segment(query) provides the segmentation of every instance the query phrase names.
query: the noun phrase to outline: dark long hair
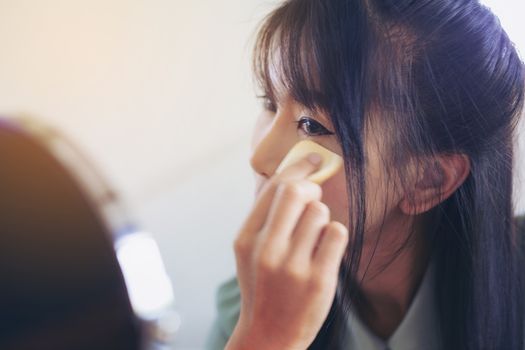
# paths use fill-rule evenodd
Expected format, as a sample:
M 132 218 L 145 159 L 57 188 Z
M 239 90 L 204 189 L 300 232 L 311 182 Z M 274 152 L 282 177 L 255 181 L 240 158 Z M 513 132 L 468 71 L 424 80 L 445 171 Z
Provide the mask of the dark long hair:
M 437 299 L 443 344 L 446 349 L 523 349 L 524 309 L 513 216 L 512 192 L 513 148 L 516 126 L 522 109 L 524 92 L 524 68 L 515 49 L 495 16 L 476 0 L 288 0 L 267 17 L 258 33 L 254 55 L 254 72 L 261 87 L 271 98 L 275 88 L 269 69 L 278 69 L 278 78 L 294 99 L 308 107 L 326 112 L 330 117 L 343 152 L 349 197 L 349 226 L 355 237 L 341 267 L 339 286 L 330 313 L 310 349 L 334 349 L 343 347 L 346 321 L 352 298 L 357 297 L 358 283 L 355 278 L 361 257 L 366 215 L 364 134 L 368 127 L 379 124 L 388 131 L 383 140 L 388 155 L 384 155 L 385 169 L 396 169 L 398 185 L 405 186 L 403 173 L 409 160 L 415 157 L 423 167 L 436 155 L 461 153 L 469 157 L 471 172 L 455 193 L 425 214 L 434 222 L 428 233 L 437 261 Z

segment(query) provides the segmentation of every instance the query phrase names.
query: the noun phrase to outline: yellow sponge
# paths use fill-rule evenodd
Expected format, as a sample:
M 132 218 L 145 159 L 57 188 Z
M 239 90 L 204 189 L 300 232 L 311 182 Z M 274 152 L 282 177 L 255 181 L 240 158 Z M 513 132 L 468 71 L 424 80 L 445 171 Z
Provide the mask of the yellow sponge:
M 337 154 L 320 145 L 319 144 L 309 140 L 302 140 L 293 146 L 281 162 L 276 171 L 276 173 L 280 173 L 284 168 L 293 163 L 294 163 L 303 158 L 310 153 L 317 153 L 322 156 L 323 161 L 319 169 L 314 173 L 308 176 L 307 179 L 320 185 L 339 170 L 343 163 L 343 159 Z

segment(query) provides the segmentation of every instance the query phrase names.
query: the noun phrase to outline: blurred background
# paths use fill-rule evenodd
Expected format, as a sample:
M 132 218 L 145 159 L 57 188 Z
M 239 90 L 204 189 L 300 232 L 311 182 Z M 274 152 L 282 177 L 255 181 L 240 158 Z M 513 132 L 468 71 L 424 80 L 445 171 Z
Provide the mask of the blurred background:
M 235 273 L 232 241 L 253 200 L 253 184 L 249 161 L 251 131 L 259 109 L 250 74 L 250 53 L 256 26 L 264 15 L 280 1 L 254 0 L 191 1 L 163 0 L 98 0 L 82 1 L 60 0 L 0 0 L 0 115 L 27 113 L 37 116 L 64 132 L 95 162 L 125 200 L 140 225 L 155 236 L 174 286 L 175 306 L 183 321 L 175 343 L 175 349 L 198 349 L 202 347 L 215 313 L 214 298 L 217 285 Z M 484 0 L 496 13 L 523 56 L 525 52 L 525 26 L 521 15 L 525 12 L 523 0 Z M 516 172 L 516 208 L 519 213 L 525 212 L 525 136 L 518 138 L 518 158 Z

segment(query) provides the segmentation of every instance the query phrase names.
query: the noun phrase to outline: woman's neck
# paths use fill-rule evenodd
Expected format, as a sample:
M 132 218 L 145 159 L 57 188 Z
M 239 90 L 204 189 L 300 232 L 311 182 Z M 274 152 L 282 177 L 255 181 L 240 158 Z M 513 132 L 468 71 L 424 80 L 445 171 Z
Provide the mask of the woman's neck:
M 375 243 L 363 247 L 363 251 L 360 269 L 360 275 L 362 279 L 360 287 L 361 300 L 356 306 L 361 319 L 375 335 L 383 339 L 388 339 L 398 327 L 406 314 L 422 280 L 429 261 L 429 250 L 423 234 L 417 229 L 411 239 L 397 255 L 393 255 L 400 246 L 406 239 L 407 235 L 399 234 L 409 230 L 399 231 L 399 224 L 397 232 L 383 232 L 377 248 L 374 247 Z M 395 237 L 393 242 L 390 237 Z

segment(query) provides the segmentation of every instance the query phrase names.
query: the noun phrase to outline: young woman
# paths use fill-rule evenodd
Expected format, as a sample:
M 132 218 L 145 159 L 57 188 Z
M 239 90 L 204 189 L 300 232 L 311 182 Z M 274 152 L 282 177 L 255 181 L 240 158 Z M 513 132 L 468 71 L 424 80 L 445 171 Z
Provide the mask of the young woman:
M 520 241 L 512 204 L 513 140 L 524 97 L 524 66 L 496 17 L 476 0 L 288 0 L 268 16 L 260 30 L 255 49 L 254 69 L 263 93 L 264 109 L 255 128 L 251 164 L 258 180 L 257 198 L 235 241 L 238 276 L 220 287 L 218 295 L 219 316 L 207 343 L 213 349 L 409 349 L 524 349 L 524 314 Z M 315 156 L 303 159 L 276 175 L 276 168 L 290 148 L 301 139 L 309 139 L 343 156 L 345 167 L 321 186 L 304 179 L 319 166 Z

